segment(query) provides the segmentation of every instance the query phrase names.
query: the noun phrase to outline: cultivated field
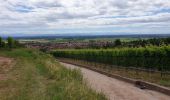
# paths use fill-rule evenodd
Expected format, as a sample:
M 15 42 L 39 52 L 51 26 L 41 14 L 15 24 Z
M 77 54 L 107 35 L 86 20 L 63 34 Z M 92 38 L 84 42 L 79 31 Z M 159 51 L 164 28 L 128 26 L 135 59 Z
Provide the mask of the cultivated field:
M 75 49 L 70 50 L 66 49 L 67 50 L 57 50 L 53 52 L 52 52 L 55 57 L 67 58 L 71 59 L 75 62 L 83 64 L 88 64 L 92 66 L 90 67 L 96 67 L 102 70 L 105 70 L 109 72 L 132 78 L 139 79 L 159 84 L 170 87 L 170 77 L 169 79 L 170 71 L 170 66 L 169 68 L 170 62 L 170 57 L 169 59 L 170 53 L 170 47 L 168 46 L 161 46 L 163 47 L 159 47 L 131 48 L 127 48 L 107 49 L 87 49 L 73 50 Z

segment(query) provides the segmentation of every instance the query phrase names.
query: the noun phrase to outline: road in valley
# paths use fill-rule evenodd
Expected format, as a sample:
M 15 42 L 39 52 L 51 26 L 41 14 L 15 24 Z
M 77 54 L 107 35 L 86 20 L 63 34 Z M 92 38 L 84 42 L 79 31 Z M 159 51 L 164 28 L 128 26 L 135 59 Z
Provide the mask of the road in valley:
M 98 92 L 103 92 L 109 100 L 170 100 L 170 96 L 168 96 L 164 94 L 157 92 L 145 89 L 143 90 L 129 83 L 124 82 L 110 77 L 104 75 L 90 70 L 85 68 L 84 68 L 69 64 L 60 62 L 63 65 L 68 68 L 75 69 L 79 68 L 81 71 L 83 75 L 83 77 L 87 82 L 88 86 L 90 86 L 90 87 Z

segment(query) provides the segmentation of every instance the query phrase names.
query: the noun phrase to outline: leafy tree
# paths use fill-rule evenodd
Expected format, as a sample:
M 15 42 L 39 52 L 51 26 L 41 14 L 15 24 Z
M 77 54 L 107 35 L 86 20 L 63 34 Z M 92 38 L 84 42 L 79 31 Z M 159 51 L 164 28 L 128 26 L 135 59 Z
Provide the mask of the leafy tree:
M 2 38 L 2 37 L 0 37 L 0 49 L 2 46 L 2 41 L 3 43 Z
M 6 45 L 2 38 L 1 36 L 0 38 L 0 48 L 6 47 L 4 46 Z
M 2 43 L 2 47 L 6 47 L 6 44 L 3 40 Z
M 19 42 L 18 40 L 14 40 L 14 46 L 17 47 L 22 47 L 22 46 Z
M 12 37 L 8 37 L 7 39 L 8 43 L 8 47 L 11 48 L 15 47 L 14 46 L 14 39 Z
M 115 42 L 115 46 L 119 46 L 123 44 L 122 43 L 120 39 L 116 39 Z

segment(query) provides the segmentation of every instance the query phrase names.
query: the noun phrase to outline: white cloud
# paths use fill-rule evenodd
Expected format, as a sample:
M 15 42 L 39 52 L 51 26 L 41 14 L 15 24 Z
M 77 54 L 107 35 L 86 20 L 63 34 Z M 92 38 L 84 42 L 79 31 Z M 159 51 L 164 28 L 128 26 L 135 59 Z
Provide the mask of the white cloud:
M 170 0 L 114 0 L 0 0 L 0 33 L 2 29 L 3 30 L 10 32 L 11 29 L 14 30 L 17 28 L 17 33 L 21 30 L 27 31 L 29 32 L 28 28 L 37 30 L 41 31 L 38 29 L 44 28 L 50 31 L 52 29 L 69 28 L 69 27 L 73 28 L 94 27 L 111 27 L 109 26 L 116 27 L 122 27 L 127 28 L 130 26 L 134 26 L 136 25 L 142 28 L 143 24 L 149 27 L 162 27 L 163 22 L 163 27 L 170 26 Z

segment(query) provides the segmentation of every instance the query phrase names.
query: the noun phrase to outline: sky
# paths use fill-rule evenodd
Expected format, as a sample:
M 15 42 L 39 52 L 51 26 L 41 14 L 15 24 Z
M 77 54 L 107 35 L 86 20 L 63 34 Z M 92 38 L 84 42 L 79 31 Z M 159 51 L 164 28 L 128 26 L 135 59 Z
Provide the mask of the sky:
M 17 34 L 17 35 L 30 34 L 34 35 L 37 34 L 95 34 L 155 34 L 155 33 L 159 34 L 163 34 L 170 33 L 170 0 L 0 0 L 0 35 Z

